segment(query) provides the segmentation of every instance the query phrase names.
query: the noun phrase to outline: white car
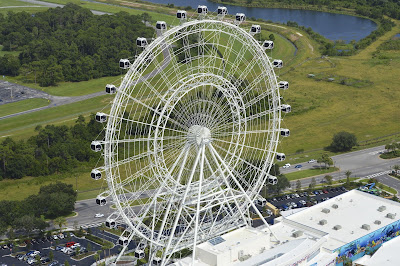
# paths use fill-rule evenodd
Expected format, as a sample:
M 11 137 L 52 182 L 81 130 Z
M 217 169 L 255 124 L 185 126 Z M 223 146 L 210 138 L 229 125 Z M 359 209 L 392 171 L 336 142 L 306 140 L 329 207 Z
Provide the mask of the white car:
M 101 213 L 97 213 L 96 215 L 95 213 L 95 218 L 100 218 L 104 216 L 105 215 Z
M 59 239 L 57 235 L 53 235 L 53 239 L 55 240 Z
M 284 168 L 288 168 L 292 165 L 288 163 L 287 163 L 282 167 Z
M 28 264 L 31 265 L 35 264 L 37 262 L 35 258 L 28 258 L 27 261 Z
M 313 163 L 318 162 L 314 159 L 311 159 L 307 162 L 309 163 Z
M 64 236 L 61 232 L 58 236 L 59 239 L 64 239 Z

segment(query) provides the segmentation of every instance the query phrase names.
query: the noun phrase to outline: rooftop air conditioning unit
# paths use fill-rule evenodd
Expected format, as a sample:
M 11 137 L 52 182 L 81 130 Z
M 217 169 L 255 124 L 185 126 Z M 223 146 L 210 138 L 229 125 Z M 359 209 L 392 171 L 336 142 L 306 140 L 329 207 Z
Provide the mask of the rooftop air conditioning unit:
M 322 212 L 327 214 L 330 213 L 330 210 L 326 208 L 324 208 L 323 207 Z
M 370 225 L 366 224 L 363 224 L 361 227 L 361 228 L 366 230 L 370 230 Z
M 334 209 L 338 209 L 338 205 L 337 204 L 333 204 L 332 207 Z
M 397 214 L 389 213 L 386 215 L 387 218 L 394 219 L 396 215 Z
M 386 210 L 386 206 L 383 206 L 383 205 L 379 207 L 378 210 L 380 212 L 382 212 Z
M 332 228 L 335 230 L 339 230 L 343 227 L 340 225 L 336 225 Z
M 320 220 L 319 223 L 320 225 L 324 225 L 328 223 L 327 222 L 324 218 L 323 220 Z

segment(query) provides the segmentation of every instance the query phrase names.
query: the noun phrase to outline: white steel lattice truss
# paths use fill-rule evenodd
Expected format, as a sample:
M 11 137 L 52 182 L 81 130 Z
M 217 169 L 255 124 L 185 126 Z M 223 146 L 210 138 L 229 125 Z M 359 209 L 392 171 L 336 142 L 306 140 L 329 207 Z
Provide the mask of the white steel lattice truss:
M 272 177 L 268 174 L 275 157 L 280 133 L 281 113 L 280 97 L 276 77 L 269 59 L 261 46 L 245 29 L 221 20 L 204 19 L 189 21 L 164 32 L 143 50 L 130 67 L 117 91 L 107 123 L 105 139 L 99 143 L 104 146 L 105 165 L 98 169 L 105 173 L 109 189 L 103 196 L 111 196 L 118 211 L 114 218 L 128 225 L 123 235 L 128 241 L 139 239 L 149 255 L 149 261 L 157 258 L 164 265 L 173 253 L 185 249 L 193 250 L 194 259 L 196 245 L 236 228 L 250 224 L 249 206 L 253 207 L 264 222 L 266 222 L 253 203 L 263 186 Z

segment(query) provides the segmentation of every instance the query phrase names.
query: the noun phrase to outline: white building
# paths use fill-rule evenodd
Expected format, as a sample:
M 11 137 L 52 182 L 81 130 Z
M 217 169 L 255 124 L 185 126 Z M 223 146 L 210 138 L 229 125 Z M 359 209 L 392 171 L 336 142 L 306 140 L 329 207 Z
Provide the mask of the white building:
M 372 195 L 357 190 L 353 190 L 285 217 L 276 218 L 274 225 L 270 227 L 277 239 L 269 231 L 266 227 L 252 228 L 243 228 L 233 231 L 214 239 L 201 244 L 196 247 L 196 256 L 195 265 L 203 266 L 209 265 L 333 265 L 341 261 L 346 257 L 355 260 L 399 234 L 400 226 L 400 203 Z M 184 258 L 173 265 L 192 265 L 192 258 Z

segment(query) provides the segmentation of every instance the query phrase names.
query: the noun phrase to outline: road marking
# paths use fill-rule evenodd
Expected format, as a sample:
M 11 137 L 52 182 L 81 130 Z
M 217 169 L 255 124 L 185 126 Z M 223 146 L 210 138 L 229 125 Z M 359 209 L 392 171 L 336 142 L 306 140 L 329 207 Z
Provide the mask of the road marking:
M 385 171 L 373 174 L 370 175 L 365 177 L 366 178 L 373 178 L 381 176 L 387 174 L 391 173 L 391 171 L 389 170 L 387 171 Z
M 375 155 L 381 153 L 382 153 L 386 150 L 380 150 L 371 152 L 367 153 L 370 155 Z

